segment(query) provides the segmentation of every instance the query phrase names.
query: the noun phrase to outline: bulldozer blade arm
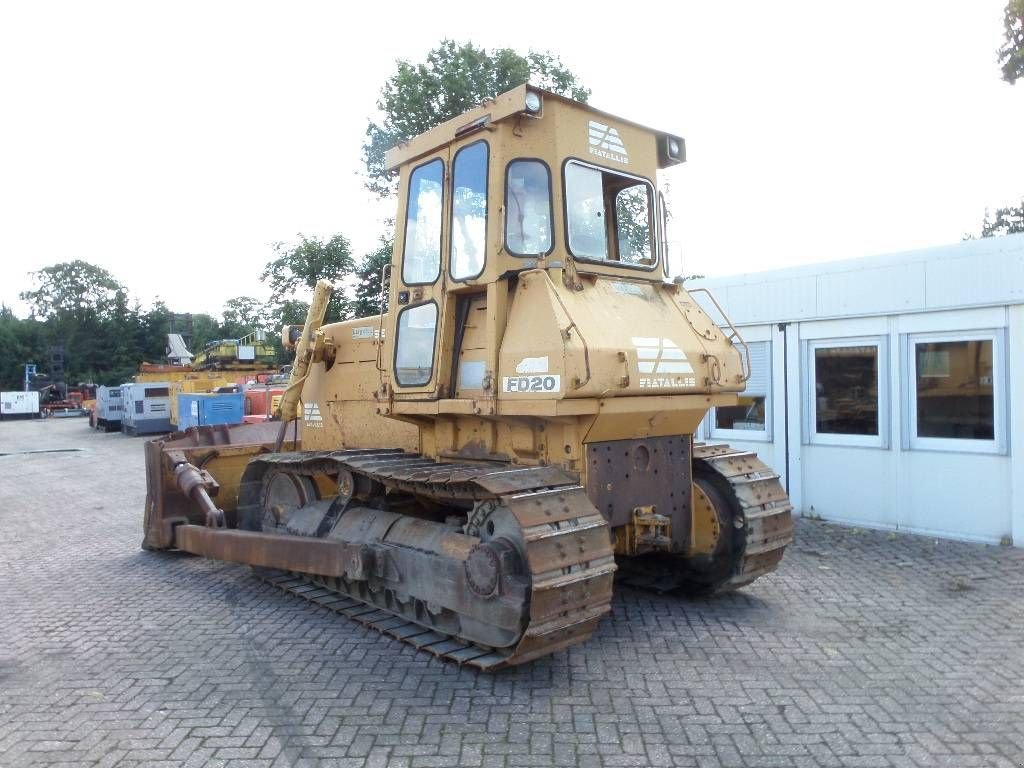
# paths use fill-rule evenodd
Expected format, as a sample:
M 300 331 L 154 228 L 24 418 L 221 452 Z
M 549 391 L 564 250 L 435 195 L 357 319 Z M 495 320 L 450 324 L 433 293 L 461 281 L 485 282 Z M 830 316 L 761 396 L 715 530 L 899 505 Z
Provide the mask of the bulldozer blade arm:
M 179 488 L 174 471 L 174 463 L 184 459 L 199 469 L 208 471 L 217 482 L 218 488 L 214 501 L 226 515 L 228 527 L 235 527 L 235 513 L 240 482 L 247 464 L 254 456 L 274 451 L 281 426 L 281 422 L 263 422 L 254 424 L 223 425 L 194 428 L 147 442 L 145 448 L 147 488 L 143 548 L 149 550 L 167 549 L 174 546 L 174 527 L 181 524 L 205 525 L 206 512 Z M 282 450 L 301 450 L 301 429 L 297 421 L 288 426 Z

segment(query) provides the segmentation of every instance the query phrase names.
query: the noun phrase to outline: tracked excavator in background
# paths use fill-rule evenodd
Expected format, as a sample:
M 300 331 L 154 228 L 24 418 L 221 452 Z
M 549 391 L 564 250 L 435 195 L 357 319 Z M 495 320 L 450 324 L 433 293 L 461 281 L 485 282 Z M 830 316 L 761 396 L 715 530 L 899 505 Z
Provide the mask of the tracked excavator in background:
M 716 322 L 666 268 L 665 203 L 656 190 L 657 172 L 685 161 L 683 138 L 633 123 L 524 84 L 387 152 L 386 166 L 399 171 L 398 223 L 385 307 L 380 315 L 324 325 L 330 283 L 318 284 L 304 327 L 286 327 L 282 337 L 296 357 L 278 422 L 193 429 L 148 443 L 144 548 L 178 550 L 252 565 L 258 575 L 277 586 L 451 661 L 491 670 L 522 663 L 587 640 L 610 607 L 615 575 L 639 585 L 713 593 L 738 589 L 775 569 L 792 537 L 791 506 L 777 475 L 751 453 L 694 442 L 693 434 L 710 407 L 735 405 L 749 375 L 749 355 L 740 335 L 724 315 Z

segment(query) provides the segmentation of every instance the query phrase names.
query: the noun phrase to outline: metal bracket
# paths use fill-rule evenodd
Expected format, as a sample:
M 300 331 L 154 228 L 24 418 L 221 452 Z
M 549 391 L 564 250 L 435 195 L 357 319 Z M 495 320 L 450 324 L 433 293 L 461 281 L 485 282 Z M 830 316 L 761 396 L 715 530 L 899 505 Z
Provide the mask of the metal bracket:
M 658 514 L 655 505 L 633 508 L 632 519 L 636 553 L 651 551 L 671 551 L 671 518 Z

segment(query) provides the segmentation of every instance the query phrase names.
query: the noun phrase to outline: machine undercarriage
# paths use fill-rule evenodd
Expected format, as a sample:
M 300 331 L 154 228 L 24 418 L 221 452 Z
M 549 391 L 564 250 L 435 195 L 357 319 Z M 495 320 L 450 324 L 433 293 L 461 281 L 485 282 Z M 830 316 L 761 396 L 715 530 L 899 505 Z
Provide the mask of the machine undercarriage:
M 176 487 L 162 487 L 148 503 L 147 548 L 165 548 L 158 531 L 168 532 L 177 548 L 212 558 L 252 564 L 257 575 L 274 585 L 439 656 L 486 670 L 522 663 L 587 640 L 610 607 L 616 570 L 622 583 L 644 588 L 718 594 L 742 587 L 775 568 L 791 538 L 790 506 L 776 475 L 753 455 L 721 445 L 694 445 L 693 514 L 702 518 L 698 529 L 715 538 L 716 545 L 703 559 L 662 552 L 615 558 L 612 530 L 574 475 L 556 467 L 520 467 L 488 462 L 440 462 L 398 449 L 272 453 L 270 440 L 260 445 L 232 444 L 225 428 L 202 428 L 147 445 L 151 473 L 168 469 Z M 176 520 L 170 510 L 209 510 L 210 504 L 191 504 L 211 488 L 188 480 L 192 467 L 248 457 L 241 480 L 230 493 L 238 499 L 217 524 L 192 513 Z M 245 425 L 250 433 L 270 437 L 267 425 Z

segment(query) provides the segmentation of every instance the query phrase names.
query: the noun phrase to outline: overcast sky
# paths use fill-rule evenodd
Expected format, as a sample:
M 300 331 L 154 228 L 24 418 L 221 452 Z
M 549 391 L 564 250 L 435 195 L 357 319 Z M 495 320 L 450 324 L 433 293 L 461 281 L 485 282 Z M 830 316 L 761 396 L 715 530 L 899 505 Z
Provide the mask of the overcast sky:
M 592 105 L 687 138 L 688 163 L 671 171 L 674 211 L 689 271 L 717 275 L 951 243 L 978 229 L 985 209 L 1018 202 L 1024 194 L 1024 86 L 1002 83 L 996 59 L 1004 0 L 888 0 L 884 2 L 562 3 L 542 2 L 462 3 L 4 3 L 0 12 L 0 301 L 25 312 L 16 295 L 31 284 L 27 272 L 76 257 L 107 268 L 146 304 L 161 296 L 174 310 L 218 313 L 226 297 L 268 294 L 257 278 L 274 241 L 341 232 L 351 239 L 357 256 L 373 248 L 394 202 L 376 203 L 359 178 L 361 141 L 380 89 L 399 57 L 419 61 L 441 38 L 555 52 L 592 90 Z

